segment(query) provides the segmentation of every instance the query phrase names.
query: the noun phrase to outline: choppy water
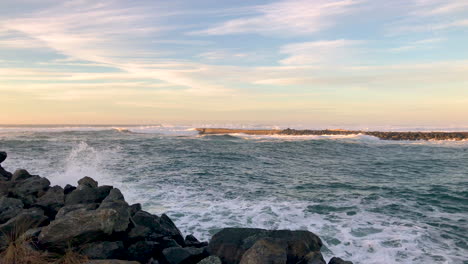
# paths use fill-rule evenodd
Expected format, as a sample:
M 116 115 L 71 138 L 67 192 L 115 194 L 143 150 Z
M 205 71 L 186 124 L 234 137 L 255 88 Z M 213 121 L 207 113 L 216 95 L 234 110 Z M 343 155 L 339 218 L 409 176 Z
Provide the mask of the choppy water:
M 324 252 L 327 260 L 332 256 L 339 256 L 360 263 L 468 263 L 468 142 L 433 141 L 429 142 L 397 142 L 383 141 L 367 136 L 343 136 L 339 137 L 313 136 L 300 137 L 227 135 L 215 136 L 200 136 L 188 127 L 149 126 L 118 129 L 108 127 L 0 127 L 0 149 L 9 152 L 9 158 L 3 164 L 7 169 L 26 168 L 32 173 L 47 177 L 55 184 L 74 183 L 85 175 L 94 177 L 101 184 L 111 184 L 122 189 L 128 202 L 141 202 L 145 209 L 153 213 L 168 213 L 185 235 L 191 233 L 206 240 L 220 228 L 230 226 L 257 227 L 272 229 L 306 229 L 316 233 L 324 240 Z

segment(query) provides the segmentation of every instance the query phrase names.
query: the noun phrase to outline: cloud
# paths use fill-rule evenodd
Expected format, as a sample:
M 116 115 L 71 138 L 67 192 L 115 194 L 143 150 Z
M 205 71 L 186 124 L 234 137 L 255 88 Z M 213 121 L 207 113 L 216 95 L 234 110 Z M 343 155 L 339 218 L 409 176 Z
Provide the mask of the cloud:
M 412 12 L 413 15 L 422 16 L 433 16 L 448 15 L 452 15 L 465 12 L 468 10 L 468 1 L 458 0 L 416 0 L 416 5 L 417 9 Z
M 447 40 L 443 38 L 430 38 L 428 39 L 424 39 L 411 42 L 405 44 L 405 45 L 390 49 L 391 52 L 403 52 L 415 50 L 425 49 L 429 49 L 434 47 L 433 43 L 437 43 Z
M 354 46 L 364 43 L 364 41 L 340 39 L 338 40 L 326 40 L 309 42 L 295 43 L 286 45 L 281 48 L 280 52 L 289 56 L 279 62 L 282 64 L 287 65 L 307 65 L 316 64 L 343 63 L 348 58 L 349 58 Z
M 336 17 L 354 11 L 354 7 L 362 1 L 354 0 L 317 0 L 313 1 L 307 0 L 284 0 L 265 5 L 251 7 L 258 15 L 229 20 L 218 25 L 207 29 L 193 32 L 190 34 L 199 35 L 221 35 L 250 33 L 282 35 L 299 34 L 308 34 L 320 31 L 331 26 L 336 23 Z

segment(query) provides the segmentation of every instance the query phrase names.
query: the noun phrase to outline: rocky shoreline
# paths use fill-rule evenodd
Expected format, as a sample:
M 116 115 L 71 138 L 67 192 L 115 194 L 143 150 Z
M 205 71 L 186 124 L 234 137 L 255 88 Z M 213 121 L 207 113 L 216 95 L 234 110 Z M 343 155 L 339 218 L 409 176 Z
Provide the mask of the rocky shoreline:
M 190 234 L 184 237 L 170 218 L 164 214 L 157 216 L 144 211 L 140 204 L 128 204 L 119 189 L 104 185 L 100 187 L 95 180 L 89 177 L 83 177 L 76 186 L 68 185 L 63 188 L 59 186 L 51 186 L 47 178 L 29 174 L 26 170 L 20 169 L 11 174 L 0 166 L 0 264 L 86 263 L 95 264 L 220 264 L 326 264 L 321 252 L 322 242 L 318 236 L 308 231 L 272 230 L 245 228 L 225 228 L 214 235 L 209 242 L 200 242 Z M 353 264 L 336 257 L 330 260 L 327 264 Z M 0 152 L 0 164 L 7 158 L 6 152 Z
M 226 134 L 241 133 L 251 135 L 290 135 L 294 136 L 317 135 L 364 135 L 373 136 L 383 140 L 456 140 L 454 141 L 468 140 L 468 132 L 392 132 L 352 130 L 333 129 L 321 130 L 298 130 L 294 129 L 274 130 L 264 130 L 242 129 L 207 128 L 197 128 L 196 130 L 202 135 Z

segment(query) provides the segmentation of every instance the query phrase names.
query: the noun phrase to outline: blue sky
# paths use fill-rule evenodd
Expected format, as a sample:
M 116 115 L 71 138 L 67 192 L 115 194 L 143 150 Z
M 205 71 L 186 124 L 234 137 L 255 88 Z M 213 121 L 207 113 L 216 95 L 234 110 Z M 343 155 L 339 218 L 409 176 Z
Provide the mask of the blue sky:
M 468 0 L 307 0 L 249 1 L 180 1 L 2 0 L 0 6 L 0 102 L 8 114 L 0 116 L 0 123 L 138 123 L 227 121 L 238 122 L 293 123 L 329 125 L 413 125 L 446 126 L 467 125 L 468 97 Z

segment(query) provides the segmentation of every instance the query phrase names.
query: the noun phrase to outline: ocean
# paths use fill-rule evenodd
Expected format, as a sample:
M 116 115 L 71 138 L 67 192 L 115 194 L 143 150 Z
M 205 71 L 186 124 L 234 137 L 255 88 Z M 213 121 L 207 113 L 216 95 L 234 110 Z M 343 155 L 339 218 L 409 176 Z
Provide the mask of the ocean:
M 368 136 L 359 135 L 345 136 L 249 136 L 240 134 L 199 136 L 192 126 L 153 125 L 148 126 L 0 126 L 0 150 L 7 151 L 9 156 L 2 166 L 11 171 L 21 168 L 50 179 L 52 183 L 63 186 L 68 183 L 74 184 L 83 176 L 91 176 L 102 185 L 112 185 L 121 189 L 129 203 L 141 203 L 144 209 L 152 213 L 169 215 L 185 235 L 193 234 L 200 239 L 206 240 L 223 227 L 256 227 L 270 229 L 299 229 L 312 231 L 321 237 L 324 243 L 323 251 L 326 261 L 333 255 L 358 263 L 468 263 L 468 141 L 384 141 Z

